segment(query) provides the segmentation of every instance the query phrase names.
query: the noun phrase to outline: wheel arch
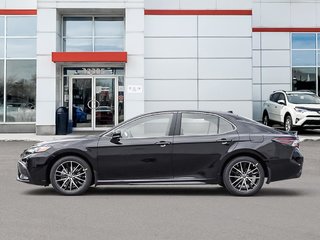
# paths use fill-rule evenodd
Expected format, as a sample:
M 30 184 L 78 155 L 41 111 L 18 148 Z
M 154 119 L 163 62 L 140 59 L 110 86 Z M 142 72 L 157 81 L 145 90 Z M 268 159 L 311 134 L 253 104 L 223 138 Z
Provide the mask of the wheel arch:
M 290 116 L 292 120 L 293 121 L 291 113 L 289 111 L 285 111 L 287 112 L 282 116 L 284 116 L 282 120 L 282 121 L 284 125 L 284 122 L 287 116 Z M 293 125 L 293 122 L 292 123 Z
M 270 170 L 267 165 L 266 162 L 265 158 L 259 153 L 253 150 L 249 149 L 243 149 L 243 150 L 235 152 L 232 154 L 225 157 L 227 158 L 224 158 L 223 162 L 219 171 L 219 183 L 221 183 L 223 178 L 223 172 L 227 164 L 234 159 L 238 157 L 250 157 L 255 159 L 262 165 L 266 179 L 267 177 L 268 179 L 267 183 L 271 182 L 269 181 L 271 176 Z
M 94 169 L 92 164 L 88 159 L 88 157 L 84 154 L 80 152 L 71 150 L 70 151 L 66 151 L 60 152 L 51 157 L 48 163 L 46 174 L 46 179 L 49 184 L 51 183 L 50 178 L 50 173 L 53 165 L 60 159 L 64 157 L 71 156 L 75 156 L 80 158 L 87 162 L 88 165 L 90 166 L 92 174 L 92 184 L 96 183 L 97 179 L 96 178 L 97 175 L 95 170 Z

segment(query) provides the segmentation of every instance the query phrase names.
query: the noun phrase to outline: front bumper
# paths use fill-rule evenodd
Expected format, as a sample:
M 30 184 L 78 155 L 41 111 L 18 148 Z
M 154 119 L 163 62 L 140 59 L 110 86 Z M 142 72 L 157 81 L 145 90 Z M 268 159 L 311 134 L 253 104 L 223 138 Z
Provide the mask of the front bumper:
M 294 118 L 293 122 L 294 120 L 293 125 L 297 127 L 312 128 L 319 128 L 320 130 L 320 114 L 314 114 L 308 113 L 306 114 L 301 114 L 297 115 L 295 119 Z
M 17 181 L 27 183 L 38 185 L 46 186 L 49 185 L 49 181 L 47 171 L 47 167 L 46 165 L 38 164 L 36 163 L 42 162 L 43 158 L 39 157 L 32 157 L 28 156 L 19 160 L 17 164 L 17 178 L 16 176 Z

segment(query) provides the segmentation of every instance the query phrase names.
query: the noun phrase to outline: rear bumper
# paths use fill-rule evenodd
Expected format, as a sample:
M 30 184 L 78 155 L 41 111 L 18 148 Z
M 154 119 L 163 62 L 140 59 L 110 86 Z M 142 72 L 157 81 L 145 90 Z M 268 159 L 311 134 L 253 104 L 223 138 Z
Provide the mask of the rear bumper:
M 274 160 L 269 162 L 269 178 L 268 182 L 272 182 L 282 180 L 295 178 L 299 178 L 302 174 L 303 163 L 304 159 L 299 150 L 296 148 L 293 152 L 290 159 L 280 159 Z

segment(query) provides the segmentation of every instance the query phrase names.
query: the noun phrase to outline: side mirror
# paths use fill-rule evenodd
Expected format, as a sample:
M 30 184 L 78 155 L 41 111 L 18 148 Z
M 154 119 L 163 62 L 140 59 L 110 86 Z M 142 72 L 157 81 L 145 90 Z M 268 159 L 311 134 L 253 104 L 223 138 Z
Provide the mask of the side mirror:
M 113 142 L 119 142 L 119 141 L 121 137 L 121 131 L 117 131 L 113 132 L 111 140 Z
M 278 100 L 278 102 L 277 100 L 278 104 L 285 105 L 285 101 L 283 100 Z

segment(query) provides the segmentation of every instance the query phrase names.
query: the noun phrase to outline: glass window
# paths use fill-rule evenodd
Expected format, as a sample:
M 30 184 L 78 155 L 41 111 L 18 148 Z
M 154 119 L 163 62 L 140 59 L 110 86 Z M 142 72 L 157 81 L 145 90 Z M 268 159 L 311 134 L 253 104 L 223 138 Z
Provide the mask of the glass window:
M 292 69 L 292 89 L 293 91 L 300 90 L 305 90 L 316 91 L 316 69 L 315 67 L 305 68 L 298 68 L 296 67 Z
M 123 122 L 124 120 L 124 87 L 124 78 L 123 76 L 119 76 L 118 79 L 118 110 L 119 114 L 118 116 L 119 123 Z
M 0 17 L 0 36 L 4 36 L 4 17 Z
M 0 122 L 3 122 L 4 118 L 3 120 L 4 106 L 4 61 L 2 60 L 0 60 Z
M 13 16 L 15 17 L 7 17 L 7 36 L 36 36 L 36 29 L 37 25 L 36 21 L 36 17 L 31 16 L 29 17 L 19 17 Z
M 122 17 L 96 17 L 95 20 L 94 24 L 95 28 L 95 36 L 100 36 L 104 37 L 109 36 L 123 36 L 124 34 L 124 21 Z
M 219 132 L 217 133 L 221 134 L 233 131 L 234 129 L 233 125 L 224 119 L 223 118 L 219 118 Z
M 21 39 L 11 38 L 13 39 L 8 38 L 7 41 L 7 57 L 10 58 L 35 58 L 36 56 L 36 39 Z
M 64 42 L 64 51 L 69 52 L 79 52 L 83 51 L 88 52 L 92 52 L 92 39 L 65 39 Z
M 95 51 L 99 52 L 108 51 L 122 51 L 123 49 L 123 38 L 118 38 L 98 39 L 96 37 L 95 42 Z
M 173 114 L 158 114 L 160 115 L 149 116 L 142 118 L 131 123 L 127 124 L 119 129 L 121 133 L 122 138 L 147 138 L 162 137 L 169 136 L 169 133 L 171 125 Z
M 314 33 L 293 33 L 292 36 L 292 49 L 316 49 L 316 34 Z
M 293 50 L 292 53 L 292 65 L 295 66 L 316 66 L 316 51 L 314 50 Z
M 7 84 L 6 89 L 7 106 L 6 122 L 35 122 L 36 84 L 36 60 L 7 60 L 7 78 L 6 80 Z
M 2 38 L 0 38 L 0 58 L 4 58 L 4 39 Z
M 64 20 L 64 24 L 63 28 L 64 32 L 63 31 L 63 36 L 68 37 L 76 37 L 87 36 L 91 36 L 93 35 L 92 24 L 92 17 L 65 17 Z

